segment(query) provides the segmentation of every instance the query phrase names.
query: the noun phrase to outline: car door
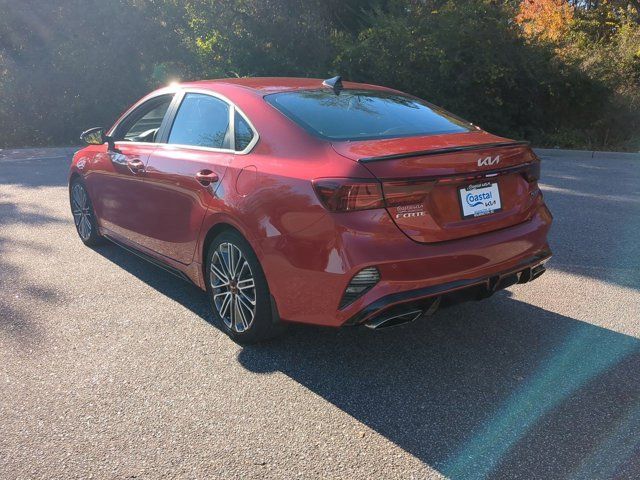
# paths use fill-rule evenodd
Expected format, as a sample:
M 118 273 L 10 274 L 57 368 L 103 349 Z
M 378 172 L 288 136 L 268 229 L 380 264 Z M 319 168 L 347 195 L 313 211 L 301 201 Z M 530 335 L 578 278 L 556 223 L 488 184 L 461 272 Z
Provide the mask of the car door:
M 148 184 L 146 200 L 149 206 L 146 219 L 148 247 L 160 254 L 184 264 L 192 263 L 201 226 L 209 205 L 223 204 L 216 195 L 222 179 L 233 157 L 232 142 L 233 131 L 231 122 L 233 109 L 229 103 L 211 93 L 188 92 L 180 94 L 179 105 L 166 136 L 150 156 L 147 163 L 145 177 Z
M 156 142 L 169 107 L 173 98 L 173 94 L 158 96 L 148 100 L 137 107 L 116 126 L 112 133 L 115 148 L 109 149 L 105 144 L 104 151 L 94 157 L 91 174 L 85 179 L 101 226 L 107 229 L 107 233 L 132 242 L 144 244 L 146 208 L 145 175 L 146 164 L 150 154 L 157 146 Z

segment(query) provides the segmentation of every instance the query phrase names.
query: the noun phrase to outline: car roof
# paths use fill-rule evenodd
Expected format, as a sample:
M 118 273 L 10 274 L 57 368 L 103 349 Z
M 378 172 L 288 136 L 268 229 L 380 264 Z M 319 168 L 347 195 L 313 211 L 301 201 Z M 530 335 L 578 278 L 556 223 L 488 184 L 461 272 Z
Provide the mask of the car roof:
M 321 84 L 325 79 L 290 77 L 244 77 L 242 78 L 231 78 L 204 80 L 186 82 L 179 84 L 182 87 L 197 88 L 215 90 L 216 85 L 234 86 L 253 91 L 261 95 L 298 90 L 304 90 L 324 88 L 329 88 Z M 357 89 L 380 90 L 392 90 L 384 87 L 368 84 L 343 81 L 344 88 Z

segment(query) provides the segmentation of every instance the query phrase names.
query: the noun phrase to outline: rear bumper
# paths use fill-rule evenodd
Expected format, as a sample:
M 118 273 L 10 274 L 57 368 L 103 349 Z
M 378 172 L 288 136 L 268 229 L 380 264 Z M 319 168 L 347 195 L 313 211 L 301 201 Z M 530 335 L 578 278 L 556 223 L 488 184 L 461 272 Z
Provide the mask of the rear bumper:
M 527 283 L 541 276 L 545 271 L 544 263 L 552 256 L 550 250 L 544 250 L 527 259 L 507 271 L 492 275 L 476 278 L 459 280 L 408 291 L 393 294 L 385 296 L 368 305 L 346 321 L 344 325 L 364 325 L 374 328 L 378 328 L 388 324 L 406 323 L 428 313 L 432 313 L 441 305 L 447 306 L 471 300 L 479 300 L 490 296 L 497 291 L 519 283 Z
M 496 277 L 503 286 L 502 278 L 511 273 L 518 273 L 541 262 L 550 255 L 547 237 L 552 221 L 549 211 L 543 204 L 527 222 L 503 229 L 462 239 L 432 244 L 421 244 L 407 238 L 393 223 L 385 212 L 370 211 L 354 212 L 335 221 L 329 216 L 303 232 L 285 237 L 275 237 L 267 247 L 261 261 L 281 318 L 288 321 L 337 327 L 363 323 L 396 305 L 426 300 L 448 293 L 484 284 L 492 285 Z M 341 299 L 352 277 L 362 269 L 374 265 L 380 272 L 380 281 L 355 301 L 341 308 Z M 360 226 L 369 228 L 374 222 L 378 230 L 374 235 Z

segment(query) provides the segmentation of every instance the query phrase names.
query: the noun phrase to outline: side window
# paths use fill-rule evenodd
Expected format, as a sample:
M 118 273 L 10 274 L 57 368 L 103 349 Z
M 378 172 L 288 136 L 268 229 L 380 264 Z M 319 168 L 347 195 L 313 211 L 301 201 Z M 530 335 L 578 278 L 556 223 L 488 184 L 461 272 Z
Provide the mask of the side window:
M 235 132 L 235 151 L 243 151 L 251 142 L 254 136 L 254 132 L 253 131 L 246 120 L 236 110 L 235 119 L 235 124 L 234 128 Z
M 176 116 L 167 143 L 218 148 L 230 148 L 229 111 L 229 105 L 225 102 L 209 95 L 193 93 L 187 93 L 183 99 Z
M 172 100 L 173 95 L 164 95 L 150 100 L 139 107 L 126 118 L 118 127 L 116 134 L 116 140 L 137 142 L 155 142 L 162 122 Z

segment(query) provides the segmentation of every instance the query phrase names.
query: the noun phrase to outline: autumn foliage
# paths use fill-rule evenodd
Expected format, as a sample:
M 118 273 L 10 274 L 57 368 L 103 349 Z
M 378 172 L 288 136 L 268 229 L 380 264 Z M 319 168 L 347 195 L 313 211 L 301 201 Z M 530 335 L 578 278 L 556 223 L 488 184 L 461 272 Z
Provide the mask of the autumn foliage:
M 109 126 L 126 107 L 152 89 L 176 79 L 215 78 L 230 76 L 304 76 L 325 78 L 338 74 L 349 80 L 386 85 L 423 97 L 452 111 L 491 132 L 508 137 L 531 140 L 536 145 L 640 151 L 640 0 L 109 0 L 0 0 L 0 148 L 12 146 L 77 144 L 80 131 L 92 126 Z
M 530 37 L 534 37 L 555 42 L 564 37 L 568 31 L 574 15 L 574 8 L 565 0 L 525 0 L 520 3 L 518 14 L 515 19 L 523 28 L 526 35 Z

